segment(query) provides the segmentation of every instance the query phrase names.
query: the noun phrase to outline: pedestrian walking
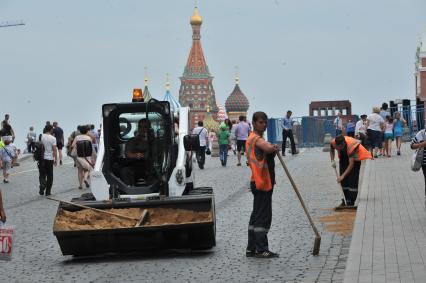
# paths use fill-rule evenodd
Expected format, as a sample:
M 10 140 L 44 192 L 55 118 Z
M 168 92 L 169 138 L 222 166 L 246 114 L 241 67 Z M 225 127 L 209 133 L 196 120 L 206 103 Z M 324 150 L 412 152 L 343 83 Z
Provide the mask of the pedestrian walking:
M 77 156 L 77 151 L 78 143 L 82 141 L 86 141 L 90 142 L 90 146 L 92 147 L 92 138 L 89 134 L 89 130 L 88 126 L 81 126 L 80 129 L 80 135 L 76 136 L 73 141 L 72 147 L 72 151 L 71 155 L 75 158 L 76 162 L 76 166 L 78 170 L 78 175 L 79 189 L 83 189 L 83 182 L 88 189 L 90 186 L 90 173 L 93 169 L 94 161 L 95 158 L 94 153 L 95 153 L 92 149 L 92 156 L 88 158 L 86 157 L 81 157 Z
M 40 181 L 39 190 L 39 194 L 41 195 L 45 194 L 47 196 L 51 195 L 51 191 L 53 183 L 53 167 L 57 165 L 57 150 L 56 139 L 53 135 L 53 125 L 46 125 L 41 136 L 40 141 L 43 145 L 44 149 L 43 159 L 38 161 L 39 175 L 39 183 Z
M 34 132 L 34 127 L 31 126 L 29 129 L 29 132 L 27 134 L 27 149 L 28 153 L 33 153 L 33 152 L 35 149 L 35 142 L 37 139 L 37 135 L 35 131 Z
M 74 167 L 76 167 L 76 159 L 71 155 L 72 149 L 72 145 L 75 138 L 77 136 L 81 134 L 80 132 L 80 128 L 83 126 L 78 125 L 76 130 L 72 132 L 68 138 L 66 147 L 67 153 L 67 155 L 74 159 Z
M 391 157 L 391 151 L 392 141 L 394 138 L 393 132 L 394 128 L 393 118 L 389 115 L 387 117 L 386 115 L 386 120 L 384 126 L 385 129 L 384 134 L 384 138 L 385 142 L 384 144 L 385 154 L 387 157 Z
M 13 143 L 15 138 L 15 135 L 13 129 L 11 125 L 4 122 L 3 125 L 2 129 L 0 131 L 0 136 L 3 137 L 10 137 L 11 142 Z
M 3 127 L 7 124 L 10 124 L 9 118 L 10 120 L 10 116 L 9 114 L 5 114 L 5 118 L 1 123 L 1 128 L 5 128 Z
M 237 125 L 236 120 L 232 120 L 231 137 L 231 147 L 233 151 L 234 155 L 236 155 L 236 149 L 237 151 L 236 142 L 236 138 L 235 133 Z
M 394 128 L 394 133 L 396 144 L 397 151 L 397 155 L 401 155 L 400 149 L 401 147 L 402 138 L 404 126 L 405 126 L 406 122 L 401 116 L 401 113 L 397 111 L 396 113 L 395 111 Z
M 384 119 L 379 115 L 380 111 L 379 107 L 374 107 L 373 109 L 373 113 L 368 116 L 367 119 L 368 120 L 367 127 L 367 131 L 370 145 L 371 149 L 370 151 L 374 154 L 374 158 L 377 158 L 379 149 L 382 148 L 382 137 L 381 139 L 382 134 L 382 130 L 384 126 Z
M 228 147 L 230 143 L 230 134 L 228 126 L 224 123 L 221 123 L 218 136 L 218 140 L 220 153 L 220 157 L 221 165 L 225 167 L 227 163 L 228 149 Z
M 350 119 L 349 119 L 346 125 L 346 135 L 354 138 L 355 134 L 355 123 Z
M 336 168 L 335 157 L 335 150 L 337 150 L 339 158 L 339 169 L 340 175 L 336 181 L 342 185 L 343 190 L 347 204 L 353 206 L 356 200 L 358 193 L 359 176 L 361 163 L 362 160 L 371 159 L 371 154 L 361 145 L 359 141 L 351 137 L 340 135 L 331 141 L 330 145 L 331 149 L 330 152 L 331 164 L 333 168 Z
M 359 139 L 360 140 L 362 145 L 366 148 L 368 148 L 367 128 L 367 115 L 365 114 L 363 114 L 359 117 L 362 118 L 358 121 L 357 122 L 355 126 L 355 138 Z
M 385 122 L 388 115 L 391 115 L 388 108 L 388 104 L 385 102 L 383 103 L 382 104 L 382 108 L 381 106 L 379 114 L 383 119 Z M 383 126 L 381 134 L 381 143 L 382 145 L 380 149 L 381 155 L 385 156 L 386 155 L 385 150 L 385 138 L 384 134 L 385 130 L 384 126 Z
M 426 204 L 426 148 L 426 131 L 425 129 L 421 129 L 423 130 L 418 131 L 414 138 L 412 140 L 411 145 L 411 149 L 415 150 L 418 149 L 423 148 L 422 170 L 424 176 L 425 184 L 425 206 Z
M 290 140 L 291 147 L 291 151 L 293 155 L 297 153 L 296 150 L 293 133 L 292 131 L 294 122 L 292 118 L 291 119 L 292 111 L 288 110 L 285 117 L 282 120 L 282 156 L 285 156 L 287 138 L 291 139 Z
M 15 134 L 13 129 L 10 123 L 10 115 L 8 114 L 6 114 L 4 119 L 1 124 L 0 136 L 11 136 L 12 138 L 11 142 L 13 143 L 15 139 Z
M 335 119 L 333 123 L 335 130 L 335 136 L 342 134 L 343 130 L 343 121 L 341 117 L 341 113 L 339 112 L 338 112 Z
M 62 128 L 60 127 L 59 126 L 57 121 L 53 122 L 53 134 L 56 139 L 57 145 L 57 150 L 59 157 L 59 164 L 61 165 L 63 164 L 62 159 L 62 150 L 64 146 L 64 133 Z
M 272 195 L 275 182 L 275 164 L 274 159 L 275 155 L 279 153 L 279 147 L 268 142 L 263 137 L 267 124 L 267 115 L 263 112 L 254 112 L 252 120 L 254 131 L 250 133 L 246 143 L 246 154 L 248 159 L 248 163 L 252 173 L 250 184 L 250 188 L 253 195 L 253 210 L 251 214 L 248 229 L 248 243 L 245 256 L 250 257 L 267 258 L 278 257 L 279 255 L 269 250 L 269 246 L 267 234 L 271 226 L 272 218 Z
M 241 159 L 242 153 L 243 155 L 246 150 L 245 146 L 248 137 L 251 130 L 250 125 L 246 122 L 245 121 L 245 117 L 243 116 L 239 116 L 239 122 L 237 126 L 236 125 L 235 133 L 237 144 L 237 157 L 238 161 L 237 166 L 241 166 Z
M 207 146 L 209 145 L 208 140 L 208 133 L 207 129 L 203 127 L 203 121 L 198 121 L 198 125 L 197 127 L 193 129 L 192 134 L 198 135 L 199 136 L 200 146 L 199 150 L 196 153 L 196 157 L 198 165 L 200 169 L 204 169 L 206 150 Z
M 12 167 L 13 167 L 13 163 L 17 155 L 14 148 L 11 144 L 12 141 L 10 136 L 4 139 L 4 145 L 0 150 L 0 164 L 3 169 L 3 183 L 9 183 L 8 176 L 9 178 L 9 172 Z

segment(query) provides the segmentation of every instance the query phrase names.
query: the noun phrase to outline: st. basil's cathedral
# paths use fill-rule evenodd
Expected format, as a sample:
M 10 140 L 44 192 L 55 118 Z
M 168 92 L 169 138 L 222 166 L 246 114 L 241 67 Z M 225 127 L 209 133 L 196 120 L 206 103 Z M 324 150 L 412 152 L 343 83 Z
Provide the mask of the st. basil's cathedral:
M 226 100 L 225 107 L 218 105 L 215 92 L 213 85 L 213 77 L 206 62 L 201 44 L 201 27 L 203 20 L 199 13 L 198 9 L 196 6 L 193 14 L 190 18 L 190 24 L 192 28 L 192 45 L 183 74 L 180 78 L 181 84 L 179 91 L 179 100 L 176 100 L 170 91 L 170 84 L 167 79 L 166 86 L 166 93 L 162 100 L 168 100 L 173 108 L 185 106 L 190 108 L 190 122 L 191 128 L 195 127 L 198 121 L 205 121 L 205 127 L 210 128 L 216 128 L 220 122 L 227 118 L 238 121 L 238 117 L 242 115 L 247 117 L 247 112 L 249 108 L 249 101 L 240 88 L 239 78 L 237 75 L 235 85 L 233 90 Z M 145 77 L 145 87 L 143 93 L 144 100 L 148 101 L 151 97 L 148 87 L 148 79 Z

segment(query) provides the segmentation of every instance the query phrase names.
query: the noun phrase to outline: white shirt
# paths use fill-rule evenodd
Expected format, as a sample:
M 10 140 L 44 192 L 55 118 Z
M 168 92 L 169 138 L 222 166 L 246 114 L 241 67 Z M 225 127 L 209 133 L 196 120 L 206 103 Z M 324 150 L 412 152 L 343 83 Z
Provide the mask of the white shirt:
M 376 131 L 382 131 L 381 124 L 384 123 L 384 120 L 380 115 L 376 113 L 371 113 L 367 118 L 369 122 L 369 124 L 368 129 Z
M 42 134 L 41 141 L 43 143 L 44 147 L 44 159 L 47 160 L 54 160 L 53 153 L 53 146 L 56 146 L 56 138 L 53 136 L 49 134 Z
M 336 117 L 334 121 L 334 125 L 335 129 L 340 130 L 344 129 L 343 128 L 343 122 L 341 118 L 340 117 Z
M 201 127 L 197 126 L 197 127 L 193 129 L 192 134 L 197 134 L 199 135 L 200 145 L 202 147 L 207 145 L 207 141 L 208 131 L 203 127 Z
M 363 120 L 362 119 L 360 120 L 356 123 L 355 130 L 355 135 L 358 135 L 359 133 L 366 134 L 366 125 L 365 125 Z

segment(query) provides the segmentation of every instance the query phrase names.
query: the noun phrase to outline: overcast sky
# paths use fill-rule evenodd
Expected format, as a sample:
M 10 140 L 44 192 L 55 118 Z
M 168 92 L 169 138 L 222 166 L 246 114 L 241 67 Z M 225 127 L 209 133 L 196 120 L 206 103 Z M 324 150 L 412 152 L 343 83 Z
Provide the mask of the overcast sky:
M 310 100 L 350 99 L 355 113 L 370 112 L 372 106 L 397 98 L 414 98 L 414 69 L 415 53 L 419 34 L 426 31 L 426 1 L 422 0 L 231 0 L 198 0 L 198 6 L 203 19 L 202 32 L 202 44 L 209 69 L 215 78 L 213 82 L 218 101 L 223 104 L 234 86 L 235 65 L 239 67 L 242 89 L 251 102 L 250 111 L 264 110 L 271 116 L 280 116 L 288 109 L 292 109 L 295 116 L 307 115 Z M 100 123 L 101 104 L 108 102 L 129 101 L 133 87 L 143 87 L 144 66 L 148 67 L 151 93 L 157 98 L 163 98 L 166 73 L 170 74 L 173 94 L 177 97 L 182 73 L 190 50 L 192 31 L 188 21 L 193 12 L 194 0 L 157 0 L 153 1 L 107 0 L 74 1 L 44 0 L 30 1 L 0 0 L 0 22 L 10 20 L 24 20 L 26 26 L 0 28 L 0 115 L 10 112 L 12 124 L 21 139 L 30 125 L 35 125 L 39 132 L 46 120 L 58 120 L 68 134 L 79 123 Z

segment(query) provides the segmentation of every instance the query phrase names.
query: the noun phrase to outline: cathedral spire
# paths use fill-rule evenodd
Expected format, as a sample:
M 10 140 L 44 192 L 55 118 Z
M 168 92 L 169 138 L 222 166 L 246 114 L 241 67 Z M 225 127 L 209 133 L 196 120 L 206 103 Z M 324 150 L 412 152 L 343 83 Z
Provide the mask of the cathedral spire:
M 200 15 L 197 7 L 195 7 L 194 12 L 190 19 L 190 23 L 192 27 L 193 34 L 192 35 L 193 42 L 184 72 L 184 76 L 191 76 L 199 78 L 201 77 L 206 78 L 210 76 L 210 75 L 203 52 L 200 39 L 202 38 L 200 33 L 202 21 L 202 17 Z
M 190 22 L 192 29 L 192 44 L 183 74 L 180 78 L 181 82 L 179 93 L 179 101 L 182 106 L 191 107 L 190 118 L 190 127 L 194 127 L 197 121 L 203 120 L 210 115 L 212 120 L 216 118 L 218 109 L 216 103 L 216 99 L 212 81 L 213 81 L 213 77 L 210 73 L 206 62 L 201 44 L 201 37 L 200 32 L 203 19 L 200 14 L 197 5 L 195 5 L 194 12 L 190 18 Z

